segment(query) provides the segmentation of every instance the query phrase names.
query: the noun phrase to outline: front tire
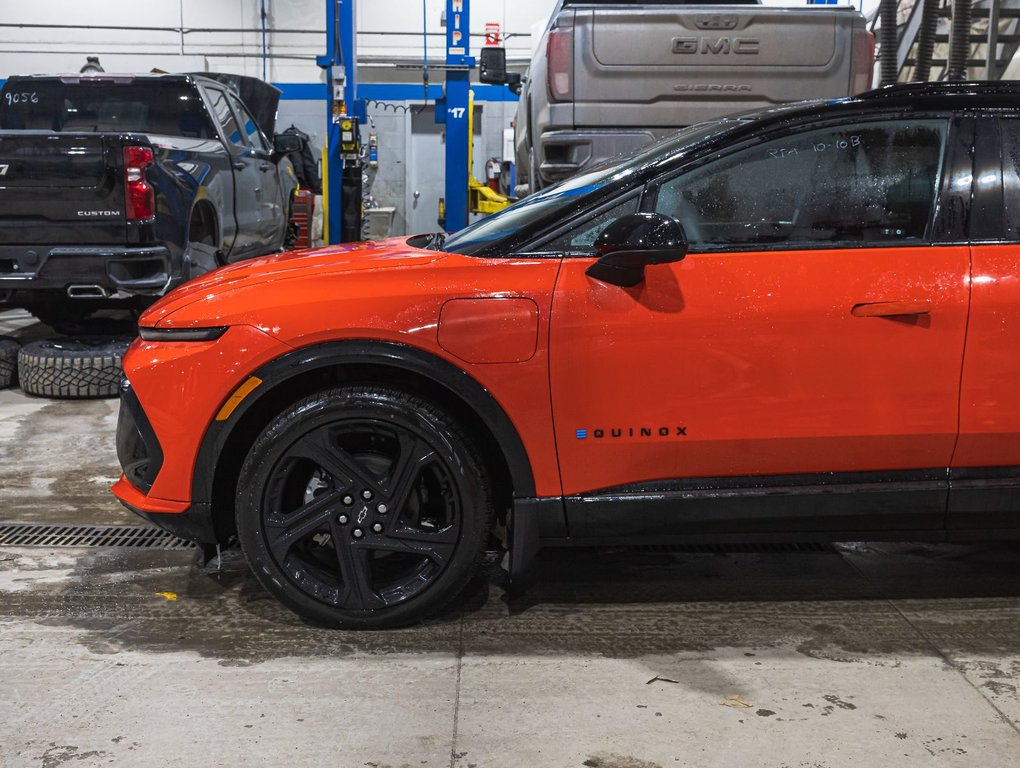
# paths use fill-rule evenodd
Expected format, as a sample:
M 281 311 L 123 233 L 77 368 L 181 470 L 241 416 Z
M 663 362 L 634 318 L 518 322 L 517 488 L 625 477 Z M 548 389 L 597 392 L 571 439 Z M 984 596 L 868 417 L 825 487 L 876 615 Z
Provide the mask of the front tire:
M 349 386 L 323 391 L 288 408 L 268 425 L 250 450 L 239 476 L 236 507 L 238 538 L 253 571 L 264 587 L 300 616 L 321 624 L 342 629 L 381 629 L 411 624 L 436 614 L 460 593 L 478 569 L 493 513 L 485 475 L 471 441 L 451 417 L 425 400 L 387 388 Z

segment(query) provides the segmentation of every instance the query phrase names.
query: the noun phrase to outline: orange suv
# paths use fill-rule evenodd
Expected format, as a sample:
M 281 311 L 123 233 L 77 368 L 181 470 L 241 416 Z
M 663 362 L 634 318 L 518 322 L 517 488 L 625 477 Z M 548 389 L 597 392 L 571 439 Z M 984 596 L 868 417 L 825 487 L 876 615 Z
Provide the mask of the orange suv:
M 636 155 L 593 169 L 460 231 L 259 258 L 219 269 L 172 292 L 143 315 L 138 339 L 126 354 L 118 449 L 125 473 L 113 490 L 127 506 L 177 534 L 208 544 L 238 539 L 258 579 L 295 612 L 326 625 L 350 628 L 394 627 L 434 614 L 462 591 L 490 542 L 500 539 L 510 551 L 512 575 L 524 570 L 540 546 L 721 540 L 959 539 L 1020 534 L 1020 156 L 1020 88 L 1011 84 L 954 83 L 895 86 L 846 100 L 797 104 L 697 125 Z

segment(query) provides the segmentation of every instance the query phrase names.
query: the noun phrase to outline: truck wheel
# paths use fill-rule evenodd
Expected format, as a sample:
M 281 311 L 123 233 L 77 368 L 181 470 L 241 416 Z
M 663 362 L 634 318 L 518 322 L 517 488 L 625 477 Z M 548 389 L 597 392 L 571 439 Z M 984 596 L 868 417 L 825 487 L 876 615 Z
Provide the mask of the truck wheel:
M 43 340 L 29 343 L 22 347 L 18 356 L 18 374 L 22 390 L 28 394 L 61 399 L 80 399 L 114 397 L 118 395 L 122 371 L 122 357 L 132 339 L 121 337 L 83 337 L 77 338 Z
M 220 253 L 212 243 L 192 241 L 187 245 L 186 261 L 188 265 L 187 280 L 193 279 L 221 266 Z
M 8 388 L 15 383 L 17 376 L 17 368 L 18 352 L 20 345 L 15 339 L 4 337 L 0 337 L 0 389 Z
M 459 595 L 478 569 L 493 517 L 485 473 L 478 461 L 479 452 L 451 417 L 425 400 L 386 388 L 350 386 L 323 391 L 291 406 L 268 425 L 251 448 L 239 475 L 236 510 L 238 536 L 251 568 L 264 587 L 296 613 L 319 624 L 346 629 L 379 629 L 412 624 L 437 613 Z

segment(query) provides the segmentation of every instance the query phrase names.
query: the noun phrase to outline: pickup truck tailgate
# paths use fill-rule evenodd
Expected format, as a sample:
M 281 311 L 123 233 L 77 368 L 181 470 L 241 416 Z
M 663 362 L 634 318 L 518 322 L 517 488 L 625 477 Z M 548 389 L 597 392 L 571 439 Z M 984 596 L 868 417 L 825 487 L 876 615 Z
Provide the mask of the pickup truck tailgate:
M 592 28 L 592 46 L 595 59 L 600 65 L 642 67 L 682 67 L 731 68 L 735 73 L 752 66 L 824 67 L 832 60 L 835 50 L 835 18 L 833 14 L 813 11 L 784 14 L 783 29 L 777 28 L 775 11 L 763 13 L 745 10 L 729 13 L 682 13 L 665 9 L 617 11 L 607 9 L 594 14 Z M 796 40 L 797 56 L 791 60 L 788 42 Z
M 578 7 L 574 12 L 575 126 L 603 125 L 677 128 L 716 116 L 799 99 L 846 96 L 852 75 L 853 35 L 856 13 L 849 9 L 785 9 L 757 6 L 680 6 L 658 5 L 650 7 Z
M 124 187 L 117 173 L 122 166 L 120 142 L 95 134 L 20 132 L 0 133 L 0 245 L 35 243 L 86 245 L 92 243 L 125 242 Z M 51 226 L 74 221 L 75 226 Z
M 95 189 L 103 183 L 106 175 L 106 151 L 102 137 L 94 135 L 45 134 L 30 136 L 6 137 L 0 135 L 0 186 L 5 194 L 9 190 L 32 188 Z

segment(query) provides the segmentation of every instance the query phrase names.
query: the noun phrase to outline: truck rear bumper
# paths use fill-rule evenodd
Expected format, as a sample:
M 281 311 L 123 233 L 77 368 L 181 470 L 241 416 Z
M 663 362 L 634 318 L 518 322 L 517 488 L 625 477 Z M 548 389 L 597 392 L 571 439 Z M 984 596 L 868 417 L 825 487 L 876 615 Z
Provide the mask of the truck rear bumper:
M 35 292 L 60 293 L 65 297 L 80 298 L 125 298 L 138 295 L 158 296 L 180 281 L 180 275 L 175 275 L 170 250 L 163 246 L 137 247 L 101 246 L 80 247 L 60 245 L 0 245 L 0 300 L 4 293 L 18 294 L 19 299 L 26 299 L 26 294 Z
M 605 159 L 632 152 L 652 142 L 662 135 L 673 132 L 673 129 L 662 130 L 636 128 L 632 129 L 591 129 L 549 130 L 539 134 L 537 147 L 538 157 L 537 169 L 542 186 L 547 186 L 572 176 L 592 164 Z

